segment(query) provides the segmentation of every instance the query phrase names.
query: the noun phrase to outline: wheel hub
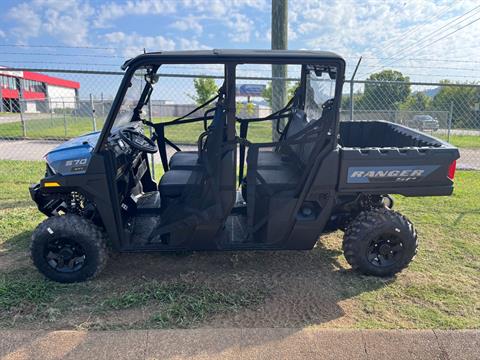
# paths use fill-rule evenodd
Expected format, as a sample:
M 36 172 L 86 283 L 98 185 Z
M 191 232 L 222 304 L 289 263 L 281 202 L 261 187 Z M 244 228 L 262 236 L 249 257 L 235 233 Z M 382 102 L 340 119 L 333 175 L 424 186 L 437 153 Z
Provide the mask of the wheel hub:
M 71 259 L 73 255 L 73 251 L 69 247 L 65 247 L 60 250 L 59 255 L 65 260 L 69 260 Z
M 86 254 L 82 246 L 68 239 L 58 239 L 48 244 L 45 253 L 45 257 L 49 266 L 57 271 L 62 273 L 79 271 L 85 264 L 86 258 Z
M 394 264 L 401 259 L 403 252 L 403 244 L 401 240 L 394 235 L 389 236 L 385 235 L 386 236 L 382 236 L 371 242 L 367 252 L 367 257 L 369 262 L 374 265 L 380 267 L 386 267 L 390 266 Z
M 385 256 L 391 253 L 392 249 L 390 245 L 386 244 L 382 244 L 379 248 L 378 253 Z

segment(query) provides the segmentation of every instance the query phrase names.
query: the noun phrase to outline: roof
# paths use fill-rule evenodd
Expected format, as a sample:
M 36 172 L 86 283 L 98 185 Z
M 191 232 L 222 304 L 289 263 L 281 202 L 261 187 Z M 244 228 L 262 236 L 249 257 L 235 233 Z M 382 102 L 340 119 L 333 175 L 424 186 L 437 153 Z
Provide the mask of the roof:
M 304 63 L 330 60 L 344 62 L 344 59 L 339 55 L 333 52 L 321 51 L 295 50 L 260 50 L 214 49 L 211 50 L 177 51 L 155 52 L 140 55 L 125 62 L 121 69 L 124 69 L 135 64 L 141 65 L 145 63 L 174 63 L 178 64 L 183 63 L 284 63 L 288 64 L 299 63 Z
M 51 85 L 68 88 L 76 89 L 80 89 L 80 83 L 75 81 L 67 80 L 62 78 L 56 77 L 51 76 L 35 72 L 26 71 L 18 70 L 1 70 L 6 68 L 1 66 L 0 67 L 0 75 L 4 75 L 9 76 L 42 82 Z
M 34 72 L 24 71 L 23 74 L 23 78 L 29 80 L 33 80 L 45 83 L 51 85 L 67 88 L 76 89 L 80 89 L 80 83 L 78 82 L 64 79 L 43 74 Z

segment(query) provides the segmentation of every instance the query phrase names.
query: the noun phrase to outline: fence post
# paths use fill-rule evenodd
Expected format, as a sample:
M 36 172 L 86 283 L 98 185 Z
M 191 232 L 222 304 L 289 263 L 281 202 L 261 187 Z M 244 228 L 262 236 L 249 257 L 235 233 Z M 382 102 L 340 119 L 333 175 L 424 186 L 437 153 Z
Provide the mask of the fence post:
M 47 103 L 48 111 L 50 115 L 50 125 L 52 128 L 54 127 L 53 112 L 51 99 L 49 95 L 47 97 Z
M 97 131 L 96 122 L 95 114 L 95 110 L 94 106 L 93 97 L 91 93 L 90 94 L 90 99 L 91 113 L 92 117 L 93 129 L 94 132 Z
M 354 92 L 353 87 L 354 86 L 353 79 L 350 83 L 350 121 L 353 121 L 354 108 L 354 104 L 353 93 Z
M 354 113 L 354 88 L 353 90 L 354 84 L 354 79 L 356 75 L 358 69 L 362 60 L 362 57 L 360 57 L 357 63 L 351 78 L 350 83 L 350 121 L 353 121 Z
M 452 123 L 453 109 L 453 100 L 450 105 L 450 109 L 449 113 L 448 124 L 447 141 L 450 142 L 450 136 Z
M 104 119 L 105 119 L 105 113 L 104 100 L 104 96 L 102 91 L 101 96 L 101 118 Z
M 67 127 L 66 116 L 65 103 L 63 97 L 62 99 L 63 116 L 64 130 L 65 139 L 67 136 Z
M 75 125 L 78 121 L 77 116 L 78 116 L 77 111 L 78 113 L 78 106 L 79 102 L 76 96 L 74 101 L 73 107 L 74 119 Z
M 24 110 L 22 105 L 23 101 L 23 89 L 22 87 L 19 91 L 19 99 L 18 103 L 20 115 L 20 117 L 22 128 L 22 134 L 23 138 L 26 138 L 27 135 L 26 120 L 24 117 Z
M 153 179 L 155 179 L 155 169 L 154 158 L 154 154 L 151 154 L 151 171 Z M 148 106 L 148 119 L 151 123 L 152 121 L 152 106 L 151 99 L 149 99 Z M 152 138 L 152 129 L 149 125 L 149 130 L 150 138 Z

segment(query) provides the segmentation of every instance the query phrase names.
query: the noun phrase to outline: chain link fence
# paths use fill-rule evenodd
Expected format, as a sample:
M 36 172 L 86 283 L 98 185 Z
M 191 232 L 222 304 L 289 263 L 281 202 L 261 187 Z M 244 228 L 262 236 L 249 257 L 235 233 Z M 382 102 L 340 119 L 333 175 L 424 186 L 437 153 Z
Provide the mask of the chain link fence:
M 30 69 L 14 70 L 18 72 L 46 73 L 55 85 L 44 83 L 27 84 L 21 77 L 1 69 L 0 74 L 1 95 L 0 120 L 0 160 L 19 160 L 40 161 L 45 153 L 64 141 L 86 133 L 100 130 L 109 111 L 123 74 L 119 72 L 98 72 Z M 461 149 L 460 168 L 480 169 L 480 86 L 471 84 L 431 83 L 410 83 L 365 81 L 347 81 L 344 86 L 340 116 L 342 120 L 382 120 L 394 122 L 422 131 L 450 142 Z M 192 68 L 175 66 L 163 69 L 150 104 L 144 116 L 153 121 L 166 121 L 188 113 L 204 100 L 198 87 L 212 87 L 216 90 L 223 84 L 223 69 L 212 65 Z M 286 102 L 293 94 L 298 82 L 299 69 L 288 66 L 288 79 L 280 79 L 287 85 L 283 100 L 272 97 L 271 67 L 241 65 L 238 69 L 237 94 L 237 115 L 241 117 L 258 117 L 268 115 L 277 104 Z M 176 143 L 194 146 L 202 129 L 201 122 L 167 128 L 167 137 Z M 272 123 L 255 123 L 250 132 L 253 141 L 270 141 L 272 136 Z M 65 79 L 80 84 L 76 90 L 60 86 Z M 200 79 L 211 79 L 200 86 Z

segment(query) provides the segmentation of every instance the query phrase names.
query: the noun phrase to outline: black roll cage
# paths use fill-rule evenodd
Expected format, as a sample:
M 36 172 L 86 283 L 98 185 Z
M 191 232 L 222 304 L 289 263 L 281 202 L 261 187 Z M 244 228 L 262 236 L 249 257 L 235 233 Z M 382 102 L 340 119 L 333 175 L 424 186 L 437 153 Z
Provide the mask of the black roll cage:
M 246 64 L 302 65 L 302 77 L 301 81 L 302 87 L 300 99 L 304 102 L 305 84 L 304 78 L 306 65 L 333 66 L 337 68 L 336 85 L 336 91 L 333 105 L 339 107 L 341 99 L 342 88 L 344 79 L 345 61 L 338 55 L 331 53 L 316 52 L 274 51 L 263 51 L 260 57 L 256 51 L 240 51 L 238 55 L 235 51 L 223 50 L 214 50 L 210 52 L 173 52 L 144 54 L 127 61 L 121 68 L 127 70 L 121 83 L 94 150 L 94 154 L 104 150 L 108 137 L 125 95 L 130 85 L 131 80 L 136 70 L 142 67 L 150 67 L 154 74 L 162 64 L 224 64 L 225 80 L 222 87 L 226 95 L 231 96 L 236 84 L 236 66 Z M 235 99 L 227 99 L 227 141 L 235 141 L 235 123 L 237 119 L 235 115 Z M 133 115 L 132 121 L 140 121 L 140 110 L 148 100 L 154 87 L 147 81 Z M 199 121 L 195 119 L 184 119 L 187 115 L 174 120 L 189 122 Z M 338 136 L 338 120 L 334 138 Z M 163 127 L 156 124 L 158 128 L 169 126 L 164 123 Z M 167 142 L 170 146 L 174 143 Z M 264 119 L 271 120 L 276 118 Z M 203 107 L 203 103 L 199 108 Z

